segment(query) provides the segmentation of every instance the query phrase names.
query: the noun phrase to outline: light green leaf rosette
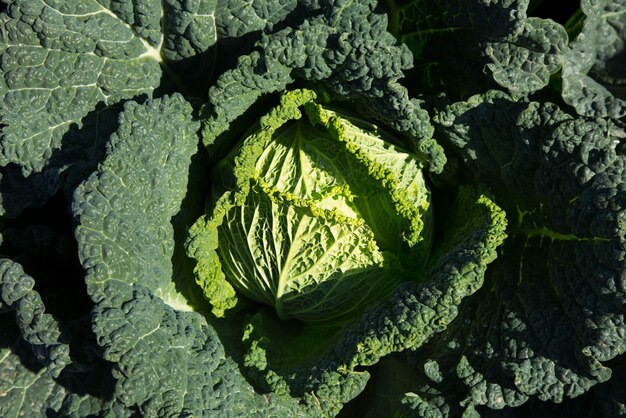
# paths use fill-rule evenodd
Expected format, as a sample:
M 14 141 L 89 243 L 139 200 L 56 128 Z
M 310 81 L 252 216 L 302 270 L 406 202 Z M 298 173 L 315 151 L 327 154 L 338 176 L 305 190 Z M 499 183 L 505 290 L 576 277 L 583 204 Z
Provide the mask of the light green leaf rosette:
M 249 299 L 273 306 L 281 319 L 297 319 L 309 323 L 342 323 L 375 300 L 389 295 L 399 282 L 407 279 L 426 262 L 430 243 L 431 215 L 430 192 L 422 172 L 425 163 L 395 143 L 389 135 L 376 126 L 316 103 L 314 93 L 304 89 L 283 94 L 281 104 L 261 119 L 259 126 L 228 157 L 215 167 L 213 177 L 215 202 L 212 211 L 191 229 L 188 251 L 198 262 L 196 270 L 197 280 L 213 305 L 213 312 L 219 316 L 238 302 L 235 290 Z

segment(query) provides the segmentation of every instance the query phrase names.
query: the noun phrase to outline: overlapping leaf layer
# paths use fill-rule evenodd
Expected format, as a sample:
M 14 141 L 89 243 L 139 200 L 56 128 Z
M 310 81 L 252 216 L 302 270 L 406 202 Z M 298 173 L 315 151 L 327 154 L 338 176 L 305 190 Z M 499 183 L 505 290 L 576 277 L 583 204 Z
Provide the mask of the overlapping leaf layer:
M 624 383 L 626 340 L 626 4 L 624 0 L 570 1 L 556 12 L 546 0 L 357 0 L 0 0 L 0 416 L 107 417 L 156 416 L 172 417 L 481 416 L 626 416 Z

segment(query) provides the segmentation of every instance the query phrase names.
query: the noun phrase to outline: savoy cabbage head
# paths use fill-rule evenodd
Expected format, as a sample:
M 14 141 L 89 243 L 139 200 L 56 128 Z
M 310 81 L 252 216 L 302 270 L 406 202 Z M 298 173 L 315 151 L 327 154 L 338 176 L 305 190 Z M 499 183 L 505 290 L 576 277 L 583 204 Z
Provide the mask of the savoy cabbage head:
M 431 240 L 432 214 L 430 192 L 422 171 L 424 164 L 417 156 L 390 142 L 393 138 L 371 124 L 315 103 L 315 92 L 303 90 L 284 94 L 280 105 L 261 119 L 258 127 L 224 160 L 215 166 L 211 175 L 216 196 L 211 214 L 191 228 L 190 254 L 198 259 L 197 278 L 218 316 L 237 302 L 234 289 L 250 299 L 273 306 L 281 319 L 295 318 L 305 322 L 340 322 L 377 300 L 389 295 L 399 282 L 416 276 L 427 260 Z
M 135 0 L 1 0 L 0 9 L 0 417 L 262 416 L 293 417 L 621 416 L 626 414 L 626 155 L 626 3 L 622 0 L 570 2 L 557 16 L 547 0 L 422 0 L 377 2 L 373 0 Z

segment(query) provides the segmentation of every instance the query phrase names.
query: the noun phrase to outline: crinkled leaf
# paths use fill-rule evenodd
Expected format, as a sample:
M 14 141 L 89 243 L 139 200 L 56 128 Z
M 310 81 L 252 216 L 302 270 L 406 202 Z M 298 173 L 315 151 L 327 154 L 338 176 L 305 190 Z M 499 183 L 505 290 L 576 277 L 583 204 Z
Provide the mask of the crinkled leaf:
M 209 91 L 209 105 L 205 108 L 209 118 L 204 128 L 203 135 L 205 144 L 212 146 L 218 137 L 262 95 L 282 90 L 296 78 L 312 81 L 322 81 L 339 99 L 350 100 L 363 104 L 361 112 L 386 124 L 406 135 L 415 151 L 425 156 L 434 171 L 441 171 L 446 159 L 440 146 L 431 139 L 432 129 L 426 111 L 420 108 L 417 102 L 409 99 L 407 91 L 399 82 L 403 70 L 411 66 L 411 55 L 407 48 L 400 44 L 386 31 L 387 21 L 386 16 L 375 11 L 376 3 L 370 0 L 362 2 L 341 1 L 337 2 L 322 2 L 320 6 L 322 13 L 317 17 L 308 20 L 294 28 L 287 28 L 264 36 L 259 43 L 260 50 L 239 59 L 237 67 L 224 73 Z
M 74 369 L 75 363 L 67 368 L 56 378 L 32 355 L 32 346 L 23 339 L 15 321 L 10 318 L 12 314 L 0 313 L 0 378 L 0 415 L 4 417 L 17 416 L 77 416 L 128 417 L 132 415 L 133 411 L 110 399 L 110 370 L 100 359 L 90 358 L 89 364 L 83 364 L 80 369 Z M 84 333 L 73 333 L 72 338 L 80 338 L 82 343 L 86 342 Z M 81 351 L 82 347 L 72 346 L 73 352 Z M 83 329 L 85 322 L 74 324 Z
M 623 355 L 610 362 L 613 374 L 610 380 L 595 386 L 583 395 L 572 399 L 567 399 L 560 403 L 547 402 L 532 400 L 517 408 L 505 408 L 499 411 L 487 410 L 483 408 L 478 410 L 485 416 L 496 418 L 523 418 L 529 416 L 565 416 L 575 418 L 585 418 L 590 417 L 607 418 L 622 417 L 626 415 L 626 387 L 622 384 L 626 371 Z
M 64 136 L 73 124 L 81 125 L 81 120 L 101 103 L 108 105 L 143 94 L 148 94 L 159 85 L 161 71 L 159 66 L 160 56 L 158 45 L 160 39 L 155 32 L 160 25 L 160 8 L 143 16 L 146 20 L 131 27 L 132 10 L 119 10 L 122 6 L 117 2 L 109 9 L 94 1 L 84 2 L 74 0 L 67 2 L 55 2 L 50 5 L 40 0 L 15 2 L 8 8 L 0 29 L 0 49 L 3 55 L 1 71 L 0 95 L 3 104 L 0 120 L 3 124 L 2 165 L 12 162 L 22 166 L 25 173 L 42 170 L 55 151 L 61 148 Z
M 482 405 L 496 409 L 524 404 L 530 397 L 557 402 L 580 395 L 611 376 L 611 370 L 602 364 L 626 351 L 624 312 L 625 300 L 623 275 L 626 250 L 626 190 L 623 183 L 626 161 L 619 145 L 625 135 L 623 129 L 609 121 L 576 119 L 560 111 L 555 105 L 532 102 L 516 102 L 498 91 L 452 105 L 437 116 L 439 134 L 464 160 L 471 174 L 492 187 L 499 203 L 516 219 L 508 232 L 511 237 L 488 272 L 486 286 L 460 309 L 460 321 L 452 324 L 445 336 L 436 339 L 422 353 L 416 352 L 417 364 L 436 364 L 443 377 L 435 381 L 424 373 L 413 396 L 428 401 L 423 395 L 436 391 L 446 401 L 452 415 Z
M 146 415 L 170 416 L 216 414 L 265 414 L 290 415 L 294 406 L 287 401 L 258 395 L 237 371 L 236 365 L 226 354 L 216 334 L 199 313 L 190 311 L 183 296 L 177 289 L 192 277 L 173 277 L 172 257 L 174 253 L 172 218 L 178 213 L 186 193 L 190 162 L 197 148 L 197 123 L 191 120 L 191 108 L 180 95 L 147 102 L 144 106 L 129 102 L 121 116 L 120 129 L 110 140 L 107 156 L 96 172 L 76 190 L 73 207 L 77 223 L 76 233 L 81 261 L 87 272 L 86 280 L 90 296 L 95 302 L 93 327 L 99 343 L 104 349 L 104 358 L 114 363 L 115 397 L 127 407 L 137 406 Z
M 539 90 L 548 84 L 549 77 L 560 69 L 568 37 L 563 27 L 550 20 L 527 17 L 528 0 L 498 1 L 475 0 L 467 1 L 450 0 L 434 2 L 417 0 L 400 5 L 393 3 L 390 9 L 391 31 L 413 51 L 418 72 L 415 81 L 438 92 L 443 88 L 449 93 L 462 97 L 483 91 L 494 83 L 483 74 L 488 72 L 494 81 L 515 95 L 523 96 Z
M 216 21 L 218 35 L 220 39 L 231 37 L 240 37 L 249 33 L 257 31 L 264 32 L 273 28 L 273 26 L 282 21 L 296 8 L 297 4 L 296 0 L 275 0 L 267 1 L 217 0 L 216 13 L 218 17 Z
M 581 31 L 571 43 L 566 53 L 562 76 L 563 82 L 563 99 L 575 108 L 578 113 L 585 116 L 621 118 L 626 115 L 626 0 L 603 0 L 599 1 L 581 0 L 581 9 L 585 16 Z
M 393 138 L 375 125 L 315 103 L 315 94 L 307 90 L 296 90 L 282 95 L 280 105 L 263 117 L 257 129 L 214 169 L 216 201 L 206 217 L 202 217 L 190 231 L 189 254 L 198 260 L 197 279 L 218 316 L 234 304 L 233 286 L 250 299 L 273 306 L 283 319 L 296 318 L 309 323 L 340 322 L 359 311 L 373 300 L 385 297 L 405 276 L 399 262 L 401 252 L 410 249 L 412 266 L 418 268 L 424 265 L 430 243 L 430 193 L 422 173 L 424 164 L 416 155 L 386 141 Z
M 41 363 L 46 366 L 52 376 L 56 378 L 71 361 L 69 355 L 69 347 L 62 339 L 59 324 L 53 316 L 45 312 L 45 307 L 40 295 L 34 288 L 35 280 L 25 274 L 22 268 L 19 264 L 7 259 L 0 259 L 0 308 L 15 310 L 16 320 L 23 339 L 30 344 L 34 354 Z
M 104 154 L 103 146 L 111 133 L 115 131 L 119 103 L 132 98 L 150 96 L 162 83 L 162 77 L 171 77 L 180 82 L 170 65 L 200 56 L 217 41 L 218 27 L 228 26 L 230 15 L 217 16 L 215 0 L 198 0 L 185 2 L 146 0 L 136 2 L 80 0 L 63 1 L 15 0 L 9 5 L 0 20 L 0 123 L 2 127 L 2 141 L 0 145 L 0 165 L 9 167 L 3 175 L 3 199 L 6 203 L 5 212 L 12 216 L 18 215 L 24 208 L 42 205 L 62 186 L 69 196 L 76 185 L 89 175 Z M 287 12 L 269 14 L 265 11 L 258 10 L 266 25 L 283 17 Z M 13 189 L 16 182 L 25 187 L 23 192 Z M 18 169 L 22 170 L 23 180 L 14 174 Z M 164 76 L 161 65 L 168 71 Z M 253 9 L 247 2 L 244 8 Z M 222 26 L 215 22 L 222 19 Z
M 428 269 L 420 275 L 421 282 L 415 281 L 399 285 L 390 298 L 369 308 L 358 318 L 330 337 L 331 329 L 324 338 L 324 330 L 306 328 L 296 324 L 281 324 L 266 314 L 253 316 L 242 338 L 247 351 L 244 362 L 250 375 L 262 387 L 269 387 L 273 392 L 302 396 L 308 405 L 321 402 L 323 411 L 330 415 L 336 414 L 345 402 L 361 392 L 369 378 L 369 373 L 359 370 L 365 366 L 372 366 L 388 354 L 421 347 L 436 334 L 444 331 L 457 315 L 459 304 L 481 287 L 487 266 L 496 257 L 496 248 L 504 241 L 506 224 L 503 212 L 489 199 L 468 188 L 461 190 L 446 217 L 449 221 L 442 232 L 443 239 L 437 245 Z M 312 390 L 320 399 L 310 398 Z

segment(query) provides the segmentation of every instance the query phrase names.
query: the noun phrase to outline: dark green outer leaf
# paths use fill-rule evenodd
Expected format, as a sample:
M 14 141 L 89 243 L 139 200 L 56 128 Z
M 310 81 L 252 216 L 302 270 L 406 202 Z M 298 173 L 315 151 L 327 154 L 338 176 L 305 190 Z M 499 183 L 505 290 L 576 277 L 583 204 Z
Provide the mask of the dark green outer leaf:
M 178 89 L 184 89 L 185 65 L 213 60 L 206 53 L 218 38 L 239 37 L 255 31 L 267 30 L 287 16 L 295 7 L 295 1 L 259 2 L 232 1 L 225 4 L 210 0 L 177 1 L 173 0 L 107 1 L 85 0 L 52 1 L 34 0 L 12 0 L 7 8 L 3 5 L 0 21 L 0 118 L 2 129 L 0 148 L 0 164 L 2 168 L 1 189 L 4 215 L 18 216 L 25 208 L 41 206 L 63 186 L 68 197 L 77 185 L 89 175 L 104 155 L 104 144 L 117 127 L 116 119 L 122 102 L 129 99 L 148 97 L 173 81 Z
M 0 259 L 0 308 L 10 308 L 15 310 L 16 320 L 23 339 L 30 344 L 35 355 L 48 369 L 52 377 L 58 377 L 61 372 L 71 361 L 69 355 L 69 346 L 62 341 L 60 327 L 56 320 L 49 314 L 45 312 L 45 307 L 39 294 L 34 290 L 35 280 L 25 274 L 20 265 L 8 259 Z
M 476 178 L 492 187 L 498 199 L 514 220 L 502 253 L 489 269 L 487 285 L 462 307 L 458 317 L 467 319 L 452 324 L 448 332 L 416 355 L 417 364 L 433 364 L 442 372 L 437 380 L 424 372 L 416 385 L 414 406 L 423 405 L 436 392 L 453 416 L 461 410 L 472 411 L 477 404 L 496 409 L 523 404 L 531 397 L 556 402 L 582 394 L 598 383 L 610 378 L 612 371 L 602 365 L 626 351 L 626 277 L 626 189 L 623 182 L 626 168 L 626 159 L 619 145 L 625 136 L 623 129 L 610 121 L 574 119 L 551 104 L 516 102 L 498 91 L 452 105 L 436 117 L 439 134 L 464 160 L 469 170 Z
M 622 0 L 603 0 L 597 1 L 581 0 L 581 9 L 585 16 L 581 31 L 571 43 L 566 53 L 562 76 L 563 82 L 563 89 L 562 93 L 564 101 L 573 106 L 579 114 L 592 117 L 609 117 L 618 119 L 626 116 L 626 1 Z
M 515 96 L 524 96 L 539 90 L 547 85 L 550 77 L 561 68 L 567 41 L 567 35 L 563 27 L 548 19 L 541 19 L 527 16 L 528 0 L 497 1 L 475 0 L 466 1 L 452 0 L 439 1 L 417 0 L 401 5 L 388 1 L 391 23 L 391 32 L 412 50 L 416 68 L 414 81 L 421 90 L 431 90 L 436 94 L 443 91 L 455 98 L 463 98 L 495 87 L 494 81 Z
M 203 139 L 206 145 L 212 148 L 217 139 L 262 95 L 283 90 L 297 78 L 309 81 L 321 81 L 331 90 L 338 100 L 349 100 L 360 105 L 363 113 L 388 125 L 406 136 L 413 150 L 424 156 L 430 164 L 432 171 L 440 172 L 446 160 L 442 149 L 431 139 L 432 129 L 426 111 L 420 109 L 417 102 L 409 99 L 407 90 L 399 83 L 403 71 L 411 65 L 410 52 L 386 32 L 387 21 L 385 16 L 375 11 L 374 1 L 356 2 L 342 0 L 338 2 L 322 2 L 320 15 L 307 21 L 296 28 L 287 28 L 275 33 L 265 35 L 259 43 L 260 51 L 241 57 L 236 68 L 224 73 L 209 91 L 209 103 L 204 111 L 209 117 L 203 129 Z
M 4 417 L 31 416 L 49 416 L 54 417 L 79 416 L 125 417 L 133 413 L 110 398 L 110 367 L 97 356 L 98 351 L 90 334 L 88 321 L 81 319 L 63 325 L 46 312 L 42 298 L 48 298 L 46 294 L 40 295 L 33 288 L 34 280 L 25 274 L 20 265 L 10 260 L 5 259 L 0 262 L 2 277 L 0 281 L 0 324 L 0 415 Z
M 129 19 L 130 10 L 116 10 L 121 16 L 94 1 L 80 2 L 75 0 L 49 5 L 40 0 L 14 2 L 3 17 L 0 27 L 0 49 L 2 53 L 0 95 L 3 105 L 0 114 L 0 122 L 4 124 L 0 164 L 5 165 L 11 162 L 21 165 L 25 173 L 42 170 L 56 149 L 61 148 L 63 137 L 73 124 L 81 125 L 81 120 L 100 103 L 108 105 L 143 94 L 148 94 L 158 86 L 161 73 L 159 52 L 150 42 L 138 36 L 138 32 L 153 37 L 155 22 L 142 22 L 135 29 L 123 19 Z M 148 15 L 145 19 L 156 18 L 158 23 L 160 16 Z
M 508 408 L 498 411 L 479 409 L 480 413 L 489 418 L 522 418 L 530 416 L 573 418 L 586 418 L 590 417 L 607 418 L 626 417 L 626 388 L 623 383 L 626 376 L 625 358 L 622 356 L 610 362 L 613 373 L 611 380 L 594 386 L 591 390 L 583 395 L 573 399 L 566 400 L 562 403 L 557 404 L 550 402 L 530 401 L 518 408 Z
M 136 405 L 147 416 L 239 416 L 247 414 L 295 416 L 296 404 L 287 400 L 259 396 L 238 372 L 236 364 L 227 356 L 216 333 L 199 313 L 192 311 L 181 291 L 192 277 L 173 277 L 173 268 L 171 261 L 174 251 L 174 230 L 170 221 L 178 212 L 186 192 L 191 157 L 197 150 L 197 123 L 191 120 L 191 107 L 178 95 L 148 102 L 144 105 L 128 103 L 122 116 L 118 132 L 112 136 L 107 157 L 96 172 L 76 190 L 73 207 L 77 223 L 76 233 L 81 261 L 87 272 L 86 280 L 89 294 L 96 303 L 93 313 L 93 328 L 107 360 L 114 363 L 113 375 L 116 380 L 115 398 L 129 408 Z

